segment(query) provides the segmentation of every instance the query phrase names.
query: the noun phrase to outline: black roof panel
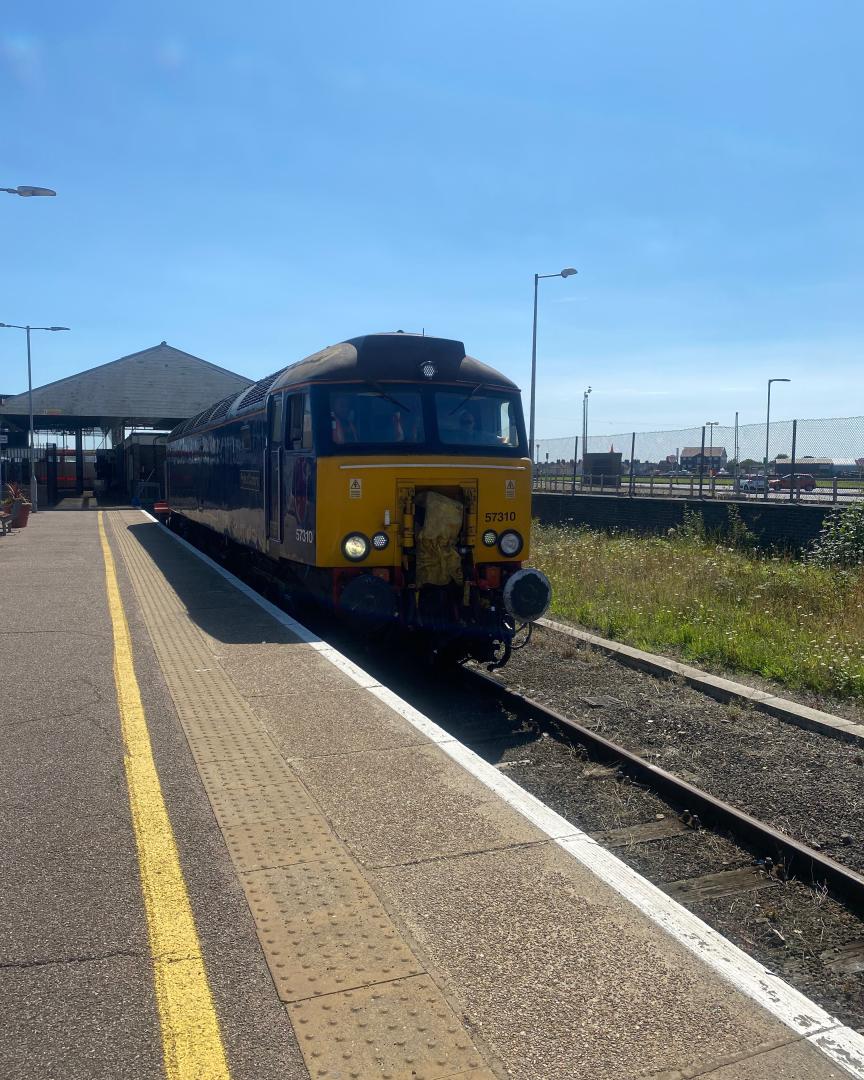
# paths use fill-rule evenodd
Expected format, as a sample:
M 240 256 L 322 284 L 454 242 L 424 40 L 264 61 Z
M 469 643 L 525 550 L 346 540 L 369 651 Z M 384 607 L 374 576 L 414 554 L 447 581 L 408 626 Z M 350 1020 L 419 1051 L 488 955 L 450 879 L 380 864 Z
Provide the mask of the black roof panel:
M 493 385 L 509 389 L 517 389 L 514 383 L 495 369 L 465 354 L 464 344 L 460 341 L 397 332 L 365 335 L 330 346 L 286 368 L 278 380 L 270 387 L 273 391 L 308 382 L 357 381 L 368 379 L 379 381 L 401 381 L 419 379 L 423 363 L 432 362 L 437 370 L 435 381 Z

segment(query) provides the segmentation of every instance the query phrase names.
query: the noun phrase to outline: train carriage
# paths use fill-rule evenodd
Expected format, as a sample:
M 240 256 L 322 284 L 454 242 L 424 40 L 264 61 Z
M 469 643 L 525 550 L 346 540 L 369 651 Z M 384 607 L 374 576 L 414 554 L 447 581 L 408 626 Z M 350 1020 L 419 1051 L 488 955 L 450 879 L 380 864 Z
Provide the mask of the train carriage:
M 518 388 L 498 371 L 466 355 L 462 342 L 401 333 L 368 335 L 335 344 L 270 376 L 180 425 L 168 436 L 167 503 L 175 526 L 198 525 L 243 548 L 281 580 L 371 627 L 399 626 L 423 636 L 435 650 L 495 663 L 505 663 L 517 628 L 545 613 L 551 594 L 543 574 L 521 566 L 528 553 L 531 516 L 531 471 Z

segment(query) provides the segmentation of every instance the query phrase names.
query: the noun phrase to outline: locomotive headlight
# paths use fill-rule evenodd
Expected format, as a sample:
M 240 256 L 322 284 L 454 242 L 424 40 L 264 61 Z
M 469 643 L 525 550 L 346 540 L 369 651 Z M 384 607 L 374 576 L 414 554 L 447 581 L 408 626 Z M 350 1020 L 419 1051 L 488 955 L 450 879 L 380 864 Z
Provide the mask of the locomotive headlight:
M 507 530 L 502 532 L 498 540 L 498 544 L 502 554 L 508 557 L 513 557 L 519 554 L 523 546 L 523 538 L 516 530 Z
M 497 533 L 493 530 L 488 530 L 483 533 L 482 541 L 485 547 L 494 547 L 498 539 Z
M 380 551 L 386 549 L 389 543 L 389 537 L 387 533 L 383 532 L 377 532 L 372 537 L 372 544 L 375 549 Z
M 342 552 L 346 559 L 355 562 L 359 562 L 366 558 L 369 553 L 370 547 L 370 543 L 366 536 L 360 533 L 351 533 L 342 541 Z

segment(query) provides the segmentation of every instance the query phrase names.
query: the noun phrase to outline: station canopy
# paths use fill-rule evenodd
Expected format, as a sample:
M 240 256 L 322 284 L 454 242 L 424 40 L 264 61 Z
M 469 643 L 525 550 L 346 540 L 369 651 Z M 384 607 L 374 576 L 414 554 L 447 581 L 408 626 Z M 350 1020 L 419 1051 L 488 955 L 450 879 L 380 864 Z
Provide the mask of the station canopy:
M 57 381 L 33 389 L 34 428 L 38 431 L 68 432 L 98 429 L 117 432 L 124 427 L 147 427 L 169 429 L 200 412 L 210 404 L 233 393 L 239 394 L 252 380 L 162 342 L 157 345 Z M 27 427 L 29 411 L 27 392 L 3 398 L 0 402 L 0 420 L 18 429 Z

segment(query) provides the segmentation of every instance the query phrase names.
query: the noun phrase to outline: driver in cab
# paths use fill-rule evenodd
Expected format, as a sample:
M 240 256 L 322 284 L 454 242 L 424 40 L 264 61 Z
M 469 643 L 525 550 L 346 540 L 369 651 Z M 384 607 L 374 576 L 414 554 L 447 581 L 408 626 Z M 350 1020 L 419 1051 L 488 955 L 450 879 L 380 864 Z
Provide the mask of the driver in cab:
M 345 395 L 339 395 L 333 398 L 331 417 L 331 429 L 333 442 L 337 444 L 354 443 L 358 441 L 358 434 L 353 418 L 350 398 Z

